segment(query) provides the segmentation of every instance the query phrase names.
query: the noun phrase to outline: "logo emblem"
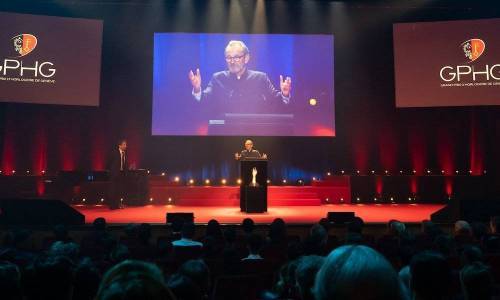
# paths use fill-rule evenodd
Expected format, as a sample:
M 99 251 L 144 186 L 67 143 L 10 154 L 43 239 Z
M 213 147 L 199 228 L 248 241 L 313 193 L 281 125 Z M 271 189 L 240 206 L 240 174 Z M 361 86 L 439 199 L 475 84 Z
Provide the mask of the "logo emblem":
M 14 51 L 19 55 L 16 57 L 22 57 L 30 53 L 36 48 L 37 44 L 37 39 L 34 35 L 30 34 L 22 34 L 15 36 L 11 39 L 14 47 Z
M 479 39 L 471 39 L 462 43 L 461 46 L 462 50 L 463 50 L 466 57 L 469 61 L 470 62 L 472 62 L 476 60 L 484 53 L 485 49 L 485 43 L 483 40 Z

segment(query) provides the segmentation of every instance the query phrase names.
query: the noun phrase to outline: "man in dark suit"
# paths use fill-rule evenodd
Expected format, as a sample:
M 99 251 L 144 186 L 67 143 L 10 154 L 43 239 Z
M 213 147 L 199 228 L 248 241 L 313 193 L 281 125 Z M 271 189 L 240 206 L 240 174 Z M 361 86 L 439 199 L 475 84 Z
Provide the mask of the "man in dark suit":
M 235 153 L 235 159 L 237 160 L 241 160 L 258 158 L 267 159 L 267 156 L 264 152 L 261 156 L 260 151 L 253 149 L 253 142 L 251 139 L 247 139 L 244 144 L 245 148 L 246 149 L 240 152 L 242 153 Z
M 228 70 L 214 73 L 206 88 L 202 91 L 202 82 L 199 68 L 194 72 L 191 70 L 188 75 L 193 88 L 192 93 L 193 97 L 199 102 L 218 102 L 211 107 L 224 107 L 225 112 L 242 113 L 261 113 L 268 112 L 266 106 L 256 105 L 258 101 L 264 101 L 268 103 L 278 103 L 288 105 L 290 101 L 291 81 L 290 77 L 283 78 L 280 74 L 280 90 L 276 89 L 269 78 L 266 73 L 246 69 L 250 58 L 250 54 L 246 45 L 241 41 L 233 41 L 229 42 L 225 50 L 225 58 Z
M 117 147 L 112 151 L 108 159 L 108 167 L 110 179 L 109 196 L 109 203 L 110 209 L 117 209 L 123 207 L 121 199 L 125 196 L 125 173 L 129 168 L 127 153 L 127 142 L 124 138 L 118 141 Z

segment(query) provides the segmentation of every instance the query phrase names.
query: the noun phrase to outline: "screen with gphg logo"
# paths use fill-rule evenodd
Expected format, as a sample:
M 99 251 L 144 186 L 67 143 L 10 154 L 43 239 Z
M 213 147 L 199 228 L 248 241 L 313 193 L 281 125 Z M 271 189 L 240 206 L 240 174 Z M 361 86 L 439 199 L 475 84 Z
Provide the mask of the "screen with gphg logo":
M 334 35 L 255 34 L 158 33 L 154 33 L 152 135 L 199 136 L 203 135 L 230 136 L 311 136 L 330 137 L 335 136 L 334 99 Z
M 396 106 L 401 107 L 460 106 L 493 105 L 500 105 L 500 19 L 485 19 L 481 20 L 408 23 L 393 24 L 394 46 L 395 88 Z
M 45 104 L 99 106 L 102 33 L 103 22 L 99 20 L 95 20 L 0 12 L 0 102 L 15 102 Z

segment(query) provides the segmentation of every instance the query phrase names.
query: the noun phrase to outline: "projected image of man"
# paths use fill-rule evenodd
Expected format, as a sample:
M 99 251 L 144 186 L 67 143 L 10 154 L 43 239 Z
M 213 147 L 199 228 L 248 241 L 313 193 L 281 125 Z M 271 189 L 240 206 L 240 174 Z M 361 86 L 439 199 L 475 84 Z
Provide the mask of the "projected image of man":
M 227 70 L 214 73 L 211 79 L 204 90 L 202 90 L 202 80 L 199 68 L 189 72 L 189 78 L 193 87 L 192 94 L 195 99 L 199 102 L 218 103 L 225 112 L 258 113 L 266 112 L 266 104 L 276 104 L 287 105 L 290 103 L 291 91 L 291 78 L 280 75 L 280 88 L 277 90 L 265 72 L 249 70 L 247 66 L 250 60 L 250 52 L 244 42 L 234 40 L 229 42 L 224 51 L 225 59 L 227 66 Z

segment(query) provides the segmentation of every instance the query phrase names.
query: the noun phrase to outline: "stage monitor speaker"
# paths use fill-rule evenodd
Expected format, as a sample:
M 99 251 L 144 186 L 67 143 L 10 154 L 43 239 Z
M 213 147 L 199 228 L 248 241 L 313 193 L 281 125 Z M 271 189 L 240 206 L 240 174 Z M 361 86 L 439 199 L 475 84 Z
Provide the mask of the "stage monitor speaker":
M 345 224 L 353 221 L 355 217 L 355 213 L 353 212 L 328 212 L 327 217 L 328 221 L 337 224 Z
M 181 212 L 183 213 L 167 213 L 166 216 L 166 222 L 167 224 L 171 224 L 172 223 L 174 219 L 178 218 L 183 220 L 185 222 L 194 222 L 194 213 L 188 212 L 190 213 Z
M 0 200 L 0 224 L 7 225 L 55 225 L 59 224 L 72 225 L 85 225 L 85 216 L 70 206 L 60 200 L 50 199 L 25 199 L 19 198 L 17 199 L 4 199 Z

